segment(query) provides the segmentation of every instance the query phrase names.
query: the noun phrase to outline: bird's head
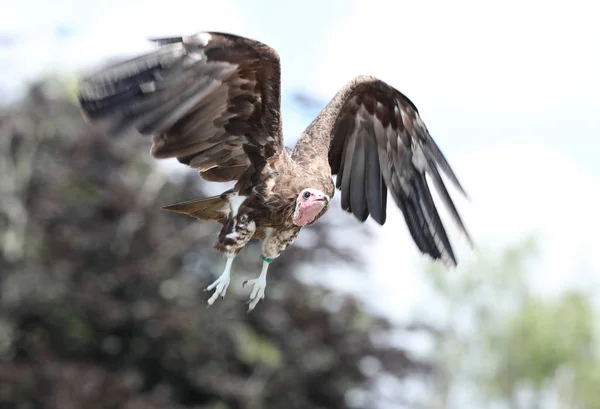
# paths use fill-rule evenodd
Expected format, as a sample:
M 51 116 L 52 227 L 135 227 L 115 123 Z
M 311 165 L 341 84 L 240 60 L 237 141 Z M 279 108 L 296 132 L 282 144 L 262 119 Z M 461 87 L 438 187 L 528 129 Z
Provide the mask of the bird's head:
M 317 215 L 325 208 L 330 205 L 330 198 L 328 195 L 317 189 L 306 188 L 300 192 L 296 200 L 296 205 L 293 217 L 293 223 L 296 225 L 301 227 L 313 222 Z

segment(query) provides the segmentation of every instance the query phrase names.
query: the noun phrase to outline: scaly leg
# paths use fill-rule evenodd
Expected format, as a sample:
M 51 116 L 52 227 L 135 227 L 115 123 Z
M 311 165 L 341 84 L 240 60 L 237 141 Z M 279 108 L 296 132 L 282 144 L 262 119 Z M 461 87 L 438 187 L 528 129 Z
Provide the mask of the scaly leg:
M 253 288 L 250 295 L 248 312 L 252 311 L 260 300 L 265 298 L 265 292 L 267 281 L 267 272 L 269 265 L 273 260 L 262 256 L 263 260 L 263 264 L 261 272 L 258 278 L 244 281 L 242 285 L 243 287 L 247 284 L 252 284 Z
M 219 296 L 224 297 L 230 282 L 230 273 L 232 264 L 234 259 L 238 253 L 247 243 L 252 237 L 255 231 L 256 225 L 254 221 L 249 218 L 248 214 L 238 213 L 239 206 L 242 202 L 243 198 L 238 198 L 234 200 L 230 198 L 232 216 L 222 228 L 214 248 L 228 256 L 225 269 L 219 278 L 205 289 L 208 291 L 215 289 L 215 291 L 208 301 L 209 306 L 213 304 Z
M 262 270 L 259 277 L 255 279 L 244 281 L 243 286 L 249 283 L 253 285 L 249 301 L 249 312 L 252 311 L 260 300 L 265 298 L 265 292 L 268 268 L 270 263 L 280 255 L 289 245 L 293 243 L 301 228 L 291 228 L 287 230 L 275 231 L 269 228 L 266 232 L 266 236 L 263 241 L 262 255 L 263 263 Z
M 224 297 L 230 282 L 230 274 L 231 268 L 235 255 L 228 255 L 225 268 L 222 274 L 210 285 L 206 289 L 206 291 L 210 291 L 215 288 L 215 291 L 208 301 L 209 307 L 217 300 L 218 296 Z

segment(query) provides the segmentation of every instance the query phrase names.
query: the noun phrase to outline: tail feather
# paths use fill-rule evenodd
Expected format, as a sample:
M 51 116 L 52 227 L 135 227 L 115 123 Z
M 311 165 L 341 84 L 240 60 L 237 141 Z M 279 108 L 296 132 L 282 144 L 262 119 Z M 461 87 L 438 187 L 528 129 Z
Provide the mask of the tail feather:
M 166 206 L 161 209 L 172 211 L 179 213 L 186 214 L 201 220 L 215 220 L 222 224 L 226 222 L 229 209 L 228 201 L 222 195 L 218 195 L 203 199 L 197 199 Z

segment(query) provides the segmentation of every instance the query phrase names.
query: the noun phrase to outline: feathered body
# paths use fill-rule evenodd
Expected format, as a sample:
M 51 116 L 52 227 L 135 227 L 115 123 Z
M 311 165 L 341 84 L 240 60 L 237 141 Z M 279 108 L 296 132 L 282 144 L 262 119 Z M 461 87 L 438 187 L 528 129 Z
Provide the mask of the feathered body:
M 107 119 L 112 134 L 131 127 L 153 138 L 151 153 L 156 158 L 175 158 L 198 171 L 206 181 L 235 181 L 234 187 L 218 196 L 171 205 L 165 209 L 187 214 L 202 220 L 215 220 L 223 225 L 215 247 L 229 257 L 225 272 L 213 285 L 217 290 L 209 302 L 228 288 L 230 262 L 252 237 L 263 241 L 263 260 L 268 264 L 293 242 L 302 227 L 316 222 L 327 210 L 336 187 L 341 191 L 341 207 L 363 222 L 370 216 L 380 224 L 385 224 L 388 191 L 404 215 L 411 234 L 420 251 L 451 266 L 456 264 L 455 256 L 435 206 L 425 177 L 428 173 L 459 228 L 470 239 L 440 176 L 440 169 L 464 193 L 450 166 L 429 134 L 413 103 L 396 89 L 373 77 L 359 76 L 342 88 L 302 134 L 293 150 L 284 149 L 280 111 L 281 98 L 279 57 L 273 49 L 257 41 L 229 34 L 211 32 L 176 38 L 159 39 L 156 51 L 103 69 L 82 80 L 79 97 L 83 112 L 91 120 Z M 254 280 L 253 303 L 264 296 L 264 285 Z M 260 278 L 266 275 L 266 264 Z M 337 175 L 335 187 L 332 175 Z

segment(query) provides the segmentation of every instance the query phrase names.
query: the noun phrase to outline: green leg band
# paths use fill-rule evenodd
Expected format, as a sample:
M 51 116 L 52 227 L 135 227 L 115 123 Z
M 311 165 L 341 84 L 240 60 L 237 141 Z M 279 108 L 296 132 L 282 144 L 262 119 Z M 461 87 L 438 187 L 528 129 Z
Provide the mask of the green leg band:
M 270 263 L 275 259 L 266 257 L 263 255 L 261 255 L 262 260 L 263 260 L 268 263 Z

